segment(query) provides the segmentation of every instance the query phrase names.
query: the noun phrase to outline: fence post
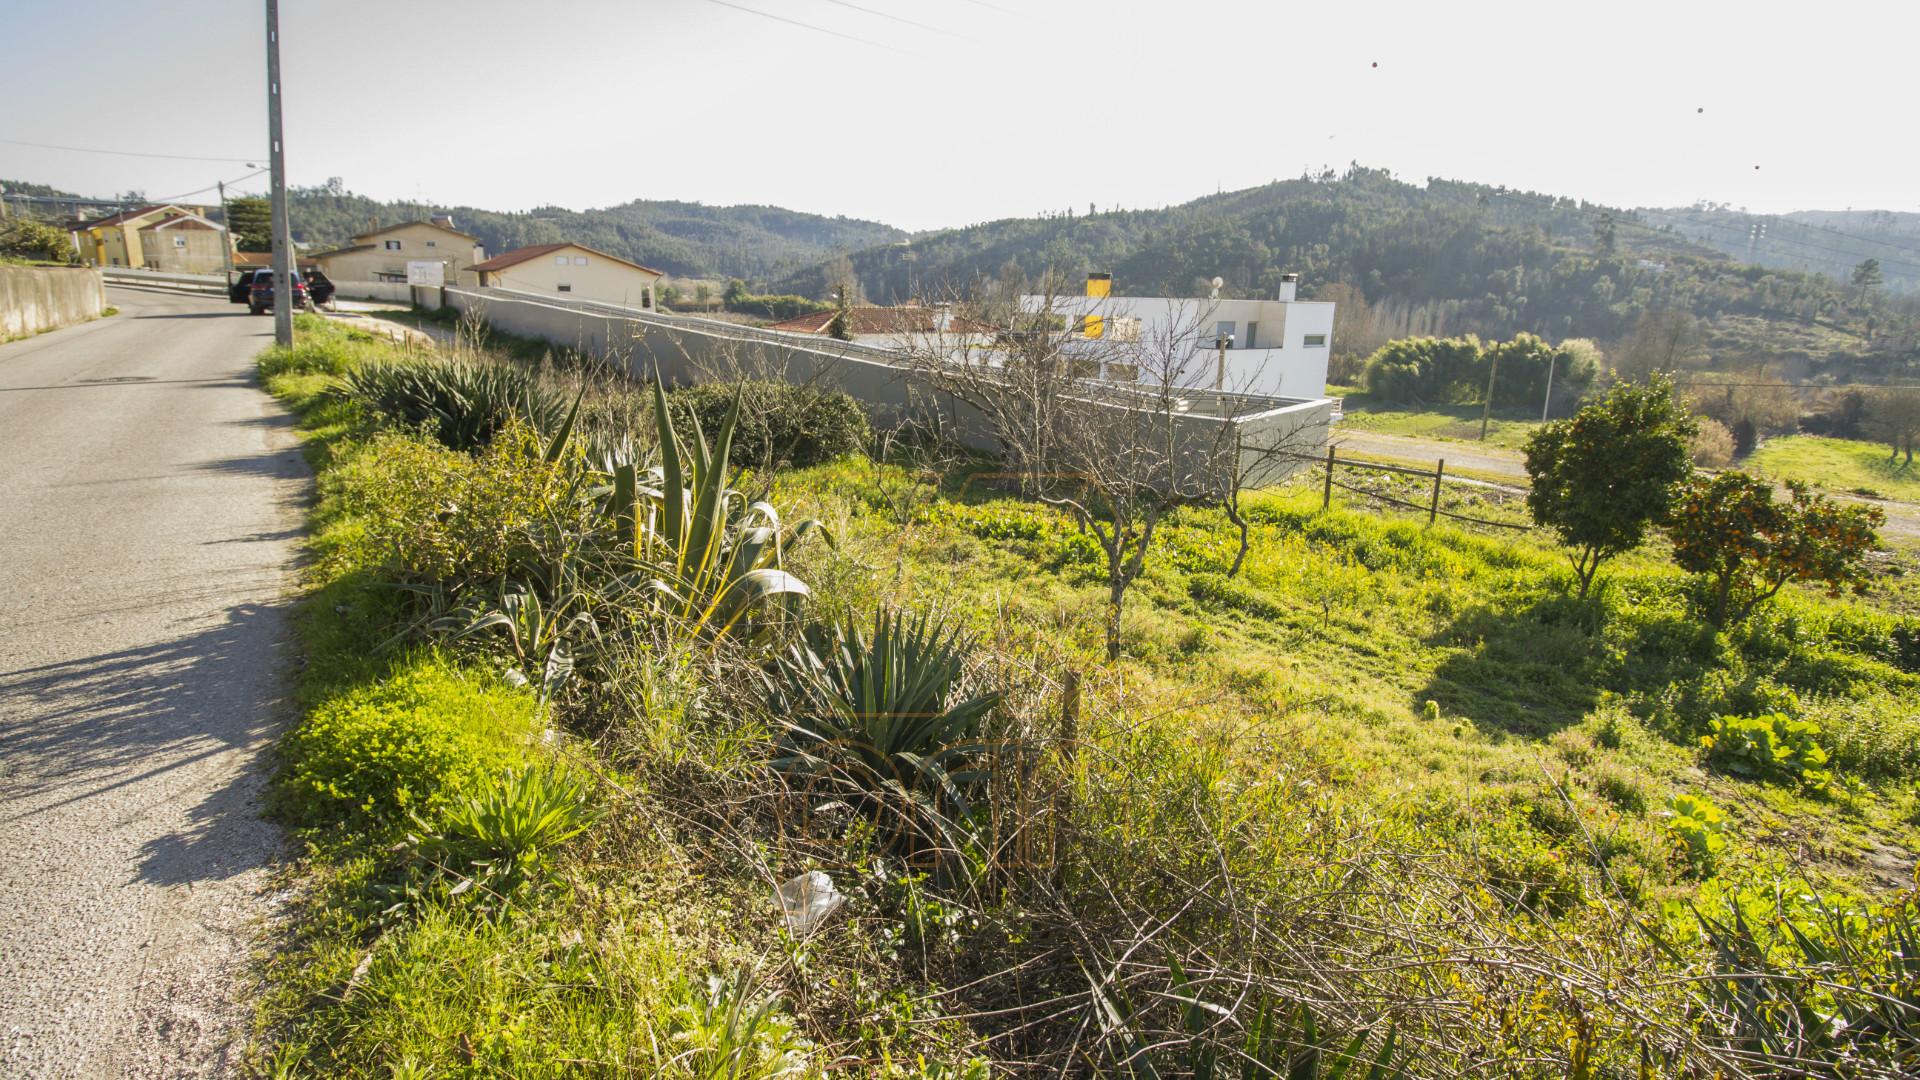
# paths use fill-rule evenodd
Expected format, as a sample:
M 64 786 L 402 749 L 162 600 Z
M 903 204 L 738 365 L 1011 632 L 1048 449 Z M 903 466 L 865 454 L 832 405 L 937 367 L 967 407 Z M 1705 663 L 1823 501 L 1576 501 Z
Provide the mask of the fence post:
M 1331 494 L 1333 487 L 1333 480 L 1336 457 L 1336 446 L 1329 444 L 1326 469 L 1325 485 L 1323 495 L 1323 511 L 1330 509 Z
M 1441 491 L 1442 478 L 1444 471 L 1444 459 L 1439 459 L 1436 464 L 1430 510 L 1429 525 L 1436 523 Z
M 1076 777 L 1077 746 L 1080 732 L 1081 692 L 1081 676 L 1077 669 L 1069 669 L 1065 676 L 1062 692 L 1060 741 L 1059 745 L 1063 770 L 1061 785 L 1056 794 L 1051 842 L 1051 865 L 1055 887 L 1061 885 L 1064 875 L 1064 835 L 1073 811 L 1073 787 Z

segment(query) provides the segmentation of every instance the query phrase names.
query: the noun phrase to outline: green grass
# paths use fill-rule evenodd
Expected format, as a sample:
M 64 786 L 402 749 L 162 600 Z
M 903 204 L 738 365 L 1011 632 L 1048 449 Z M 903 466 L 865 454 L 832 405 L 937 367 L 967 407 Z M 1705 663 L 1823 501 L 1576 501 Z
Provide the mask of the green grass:
M 1798 480 L 1831 492 L 1851 493 L 1906 502 L 1920 502 L 1920 462 L 1909 466 L 1903 459 L 1890 460 L 1886 444 L 1808 435 L 1791 435 L 1769 440 L 1742 463 L 1741 467 L 1779 481 Z
M 1060 828 L 1071 841 L 1034 867 L 1013 860 L 965 888 L 901 871 L 855 829 L 827 829 L 769 786 L 764 691 L 716 652 L 626 656 L 628 712 L 587 691 L 543 709 L 481 649 L 388 647 L 404 600 L 389 586 L 369 518 L 402 505 L 376 497 L 401 455 L 329 387 L 345 368 L 392 354 L 377 339 L 313 321 L 302 349 L 262 357 L 270 387 L 300 412 L 320 481 L 298 695 L 306 719 L 284 746 L 286 785 L 311 794 L 297 902 L 261 1002 L 262 1070 L 281 1076 L 706 1075 L 729 1059 L 749 1078 L 778 1072 L 931 1077 L 977 1051 L 1050 1063 L 1071 1039 L 1094 1071 L 1114 1063 L 1072 1001 L 1143 925 L 1167 931 L 1135 951 L 1136 1006 L 1154 1008 L 1150 968 L 1176 949 L 1275 981 L 1289 978 L 1296 952 L 1363 956 L 1366 973 L 1337 967 L 1316 987 L 1349 1031 L 1393 1016 L 1435 1065 L 1527 1059 L 1554 1076 L 1584 1023 L 1606 1074 L 1633 1072 L 1639 1015 L 1687 1016 L 1686 979 L 1641 933 L 1655 926 L 1701 963 L 1689 903 L 1805 892 L 1880 897 L 1905 884 L 1920 834 L 1913 784 L 1920 775 L 1920 635 L 1904 585 L 1843 601 L 1794 590 L 1735 632 L 1702 630 L 1686 582 L 1653 544 L 1604 568 L 1596 598 L 1573 601 L 1565 558 L 1542 533 L 1439 525 L 1347 492 L 1322 513 L 1317 482 L 1249 495 L 1252 546 L 1241 574 L 1226 577 L 1238 537 L 1219 509 L 1185 506 L 1162 522 L 1146 575 L 1126 601 L 1123 659 L 1103 662 L 1103 587 L 1092 542 L 1055 508 L 983 486 L 853 457 L 769 478 L 785 518 L 819 517 L 836 542 L 797 546 L 786 565 L 812 587 L 814 618 L 866 620 L 886 605 L 948 613 L 982 642 L 969 678 L 1006 695 L 1007 736 L 1048 811 L 1030 821 L 993 802 L 994 822 Z M 402 804 L 425 813 L 505 763 L 562 753 L 597 776 L 598 823 L 558 858 L 550 881 L 500 909 L 480 909 L 422 878 L 393 829 Z M 1819 792 L 1722 773 L 1698 743 L 1712 717 L 1778 711 L 1815 722 L 1847 787 Z M 807 944 L 784 936 L 769 900 L 770 879 L 825 868 L 852 894 L 847 917 Z M 1679 848 L 1666 809 L 1677 796 L 1703 796 L 1727 813 L 1726 849 L 1704 864 Z M 1464 485 L 1446 492 L 1447 508 L 1505 521 L 1522 518 L 1515 496 Z M 1066 683 L 1078 685 L 1075 743 L 1054 743 Z M 1376 493 L 1421 499 L 1418 480 L 1381 476 Z M 1291 946 L 1277 951 L 1242 919 L 1285 929 Z
M 1342 426 L 1359 430 L 1432 439 L 1474 442 L 1487 446 L 1514 449 L 1522 448 L 1528 435 L 1539 426 L 1537 410 L 1496 409 L 1488 427 L 1487 439 L 1480 439 L 1482 409 L 1480 405 L 1438 405 L 1415 409 L 1396 403 L 1377 400 L 1368 395 L 1356 393 L 1345 397 Z

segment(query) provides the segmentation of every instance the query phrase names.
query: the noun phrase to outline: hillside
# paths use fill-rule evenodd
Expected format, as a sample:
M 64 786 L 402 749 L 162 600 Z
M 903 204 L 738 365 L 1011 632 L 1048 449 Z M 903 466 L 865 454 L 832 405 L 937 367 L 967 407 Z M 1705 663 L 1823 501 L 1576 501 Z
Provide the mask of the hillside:
M 1139 294 L 1196 295 L 1216 274 L 1225 280 L 1224 296 L 1270 295 L 1284 271 L 1301 272 L 1303 296 L 1340 299 L 1344 306 L 1339 343 L 1413 333 L 1535 334 L 1617 340 L 1649 309 L 1680 308 L 1706 319 L 1757 322 L 1728 337 L 1727 353 L 1766 359 L 1789 339 L 1819 328 L 1826 352 L 1911 351 L 1913 341 L 1911 313 L 1897 317 L 1884 297 L 1858 298 L 1852 289 L 1815 273 L 1741 265 L 1711 247 L 1643 221 L 1628 211 L 1546 195 L 1438 179 L 1415 185 L 1357 165 L 1347 172 L 1285 181 L 1163 208 L 997 221 L 915 236 L 910 245 L 877 246 L 851 255 L 852 268 L 867 296 L 875 300 L 962 291 L 972 277 L 1016 268 L 1031 278 L 1053 269 L 1072 279 L 1093 269 L 1113 271 L 1117 290 Z M 825 266 L 790 275 L 775 290 L 819 296 L 827 285 Z
M 1920 214 L 1873 210 L 1849 211 L 1801 211 L 1783 215 L 1757 215 L 1708 204 L 1685 208 L 1651 209 L 1638 211 L 1650 223 L 1739 260 L 1767 267 L 1822 275 L 1848 285 L 1856 267 L 1869 258 L 1878 260 L 1887 290 L 1906 293 L 1920 287 Z
M 761 280 L 784 274 L 848 250 L 889 243 L 905 234 L 883 224 L 840 217 L 828 217 L 767 206 L 708 206 L 697 203 L 639 200 L 608 208 L 575 210 L 550 205 L 525 212 L 503 212 L 465 206 L 448 207 L 401 201 L 384 203 L 335 188 L 295 188 L 290 209 L 295 239 L 315 247 L 333 247 L 376 222 L 386 224 L 450 213 L 460 228 L 479 237 L 491 254 L 526 245 L 572 240 L 683 277 L 717 276 Z

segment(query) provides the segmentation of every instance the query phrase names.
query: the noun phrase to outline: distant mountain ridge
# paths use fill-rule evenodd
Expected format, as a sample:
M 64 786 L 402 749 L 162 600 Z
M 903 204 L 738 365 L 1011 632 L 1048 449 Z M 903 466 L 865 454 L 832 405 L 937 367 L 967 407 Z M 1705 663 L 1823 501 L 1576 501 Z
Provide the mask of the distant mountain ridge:
M 1712 244 L 1634 211 L 1564 197 L 1436 178 L 1415 184 L 1358 164 L 1341 174 L 1326 173 L 1206 196 L 1173 207 L 1010 219 L 924 233 L 834 259 L 774 282 L 774 291 L 821 297 L 837 275 L 851 276 L 872 302 L 962 294 L 977 277 L 1018 272 L 1031 282 L 1051 271 L 1072 282 L 1089 271 L 1113 272 L 1116 293 L 1198 297 L 1216 275 L 1225 281 L 1224 297 L 1271 296 L 1283 272 L 1299 272 L 1302 298 L 1334 298 L 1359 321 L 1336 327 L 1336 354 L 1401 334 L 1474 334 L 1504 338 L 1519 332 L 1618 341 L 1650 310 L 1679 309 L 1721 326 L 1716 353 L 1736 362 L 1909 350 L 1910 313 L 1896 319 L 1892 297 L 1862 294 L 1831 275 L 1742 264 Z
M 578 211 L 551 205 L 519 213 L 406 201 L 382 202 L 344 191 L 326 188 L 297 188 L 290 192 L 290 219 L 296 241 L 316 247 L 333 247 L 373 227 L 450 213 L 459 229 L 476 235 L 493 255 L 522 246 L 574 241 L 682 277 L 737 277 L 751 281 L 767 280 L 841 253 L 904 238 L 905 232 L 877 222 L 804 213 L 771 206 L 711 206 L 689 202 L 636 200 L 616 206 Z
M 1638 212 L 1651 224 L 1665 228 L 1735 259 L 1765 267 L 1821 274 L 1847 284 L 1855 268 L 1869 258 L 1878 260 L 1886 288 L 1897 293 L 1920 290 L 1920 213 L 1877 210 L 1799 211 L 1781 215 L 1752 214 L 1721 206 L 1701 205 L 1693 207 L 1644 209 Z

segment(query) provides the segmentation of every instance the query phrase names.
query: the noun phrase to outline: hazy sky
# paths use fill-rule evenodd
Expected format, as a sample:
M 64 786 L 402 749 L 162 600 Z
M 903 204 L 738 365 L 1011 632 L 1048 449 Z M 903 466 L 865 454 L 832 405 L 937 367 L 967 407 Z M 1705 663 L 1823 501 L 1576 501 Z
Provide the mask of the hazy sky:
M 968 0 L 283 0 L 288 168 L 296 185 L 340 177 L 357 193 L 507 209 L 604 206 L 640 197 L 771 204 L 926 228 L 1067 208 L 1156 206 L 1358 160 L 1414 180 L 1443 175 L 1634 206 L 1687 204 L 1704 198 L 1762 211 L 1844 207 L 1920 210 L 1920 142 L 1911 51 L 1920 34 L 1920 3 L 1523 2 L 1351 2 Z M 265 148 L 263 0 L 0 0 L 0 152 L 0 176 L 93 193 L 184 194 L 249 172 L 243 163 L 104 155 L 21 146 L 17 142 L 255 161 Z

